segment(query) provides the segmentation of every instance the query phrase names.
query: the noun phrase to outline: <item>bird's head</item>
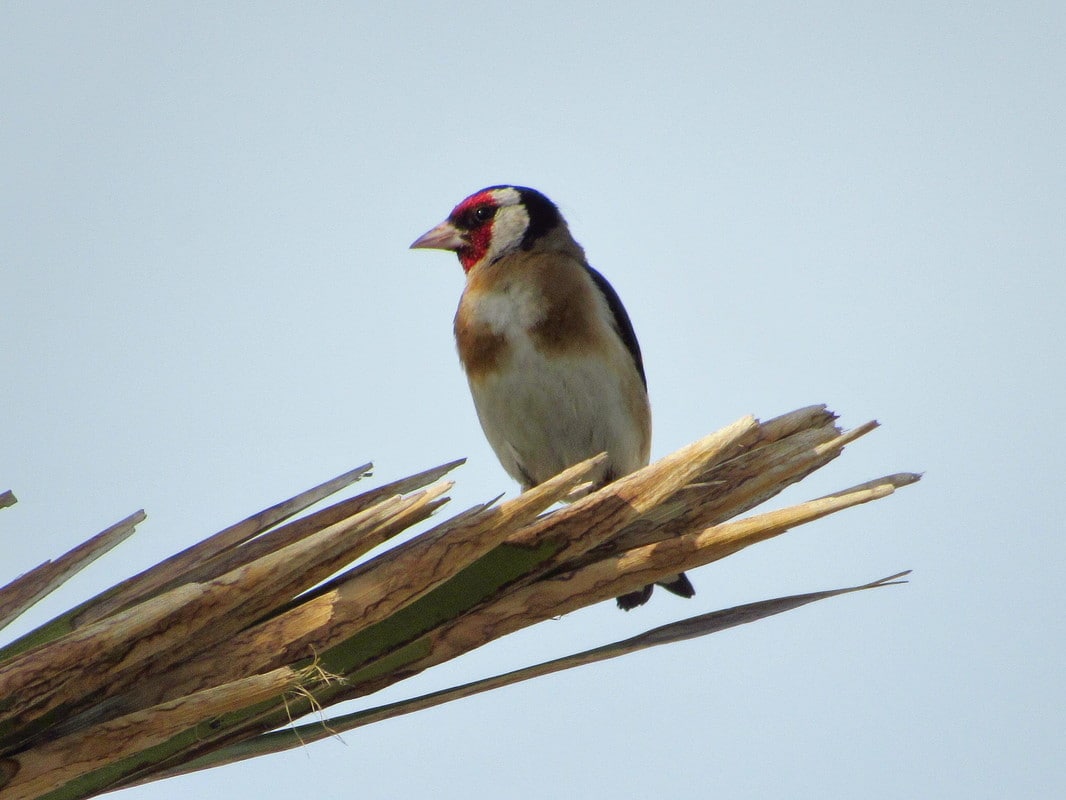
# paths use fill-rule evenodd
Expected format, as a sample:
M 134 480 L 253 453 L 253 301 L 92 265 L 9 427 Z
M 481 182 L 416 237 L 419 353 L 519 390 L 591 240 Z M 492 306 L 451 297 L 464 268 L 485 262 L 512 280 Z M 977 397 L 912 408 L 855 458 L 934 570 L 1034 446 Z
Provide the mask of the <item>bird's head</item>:
M 453 251 L 457 254 L 465 272 L 469 272 L 480 264 L 490 264 L 517 250 L 529 250 L 550 239 L 557 231 L 566 232 L 565 224 L 556 206 L 545 196 L 533 189 L 516 186 L 493 186 L 472 194 L 457 205 L 446 220 L 418 238 L 410 247 Z

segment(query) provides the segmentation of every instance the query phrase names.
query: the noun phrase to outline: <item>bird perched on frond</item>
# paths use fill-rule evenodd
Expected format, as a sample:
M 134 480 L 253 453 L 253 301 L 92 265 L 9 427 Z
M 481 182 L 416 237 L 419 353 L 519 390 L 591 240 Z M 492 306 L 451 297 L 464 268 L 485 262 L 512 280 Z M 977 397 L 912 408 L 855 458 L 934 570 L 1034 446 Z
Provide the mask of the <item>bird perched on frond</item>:
M 455 251 L 468 279 L 453 324 L 460 359 L 467 376 L 480 423 L 502 466 L 525 490 L 598 453 L 607 452 L 607 462 L 594 481 L 597 488 L 650 463 L 651 418 L 642 356 L 630 319 L 618 295 L 603 276 L 588 265 L 582 247 L 574 240 L 558 208 L 544 195 L 527 187 L 501 185 L 483 189 L 461 201 L 444 221 L 417 239 L 410 247 Z M 690 598 L 695 592 L 687 577 L 681 573 L 659 584 L 675 594 Z M 628 610 L 648 601 L 653 585 L 617 598 L 619 607 Z

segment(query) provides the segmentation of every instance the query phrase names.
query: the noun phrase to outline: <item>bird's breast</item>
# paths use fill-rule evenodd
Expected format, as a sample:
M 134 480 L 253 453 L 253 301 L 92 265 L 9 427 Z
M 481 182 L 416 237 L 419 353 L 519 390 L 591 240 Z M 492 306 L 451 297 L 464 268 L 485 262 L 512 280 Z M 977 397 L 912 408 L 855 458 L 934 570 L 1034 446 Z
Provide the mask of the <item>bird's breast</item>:
M 528 254 L 471 271 L 455 317 L 455 338 L 482 427 L 505 469 L 525 486 L 535 485 L 576 462 L 605 451 L 610 457 L 604 474 L 624 475 L 647 463 L 650 444 L 650 417 L 647 396 L 636 362 L 613 325 L 607 303 L 599 293 L 581 262 L 556 254 Z
M 612 347 L 617 336 L 607 318 L 607 312 L 580 264 L 571 260 L 531 256 L 527 258 L 511 257 L 505 269 L 472 275 L 460 301 L 455 320 L 455 333 L 461 361 L 471 380 L 479 378 L 488 371 L 500 369 L 513 361 L 518 345 L 528 345 L 545 355 L 582 355 Z
M 469 288 L 464 293 L 456 314 L 454 330 L 460 359 L 469 378 L 473 380 L 504 368 L 514 360 L 516 346 L 529 338 L 529 331 L 542 321 L 546 312 L 535 288 L 512 283 L 487 291 Z

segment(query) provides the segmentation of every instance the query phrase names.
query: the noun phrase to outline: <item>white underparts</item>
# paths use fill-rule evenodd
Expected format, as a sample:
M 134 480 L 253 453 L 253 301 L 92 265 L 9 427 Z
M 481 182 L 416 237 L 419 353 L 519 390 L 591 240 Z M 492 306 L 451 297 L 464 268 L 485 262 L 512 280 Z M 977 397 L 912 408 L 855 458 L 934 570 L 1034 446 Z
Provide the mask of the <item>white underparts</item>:
M 507 366 L 469 381 L 480 423 L 493 449 L 507 472 L 523 485 L 540 483 L 574 463 L 605 451 L 609 456 L 608 470 L 615 476 L 627 474 L 646 464 L 646 422 L 634 418 L 634 408 L 642 407 L 639 400 L 634 404 L 633 392 L 644 392 L 633 367 L 592 352 L 543 355 L 524 331 L 518 336 L 512 328 Z

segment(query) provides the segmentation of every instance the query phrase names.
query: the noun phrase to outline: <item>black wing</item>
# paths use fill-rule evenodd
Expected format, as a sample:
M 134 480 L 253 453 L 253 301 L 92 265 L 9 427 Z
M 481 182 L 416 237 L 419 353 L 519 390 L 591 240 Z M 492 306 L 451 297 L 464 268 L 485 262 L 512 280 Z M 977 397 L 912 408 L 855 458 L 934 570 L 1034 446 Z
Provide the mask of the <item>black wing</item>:
M 585 263 L 585 268 L 604 297 L 613 316 L 615 325 L 622 340 L 632 356 L 645 389 L 647 389 L 647 383 L 639 344 L 630 319 L 617 293 L 606 279 L 597 271 Z

